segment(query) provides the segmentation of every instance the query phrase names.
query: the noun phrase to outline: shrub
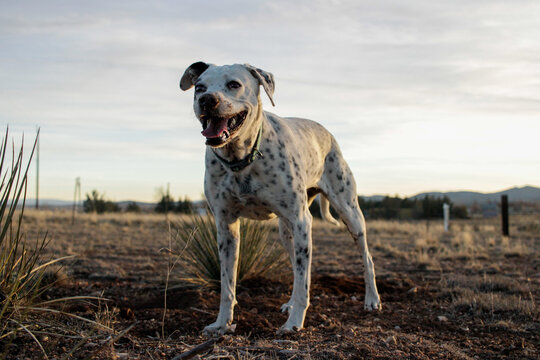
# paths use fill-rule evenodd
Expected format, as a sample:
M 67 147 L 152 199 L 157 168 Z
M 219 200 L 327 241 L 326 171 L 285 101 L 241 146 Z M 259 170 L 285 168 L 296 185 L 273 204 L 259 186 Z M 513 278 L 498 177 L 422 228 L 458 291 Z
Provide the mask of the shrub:
M 193 213 L 193 206 L 192 202 L 188 199 L 187 195 L 184 199 L 185 200 L 179 199 L 175 208 L 175 211 L 179 213 L 189 214 Z
M 100 194 L 97 190 L 93 190 L 90 194 L 86 193 L 86 199 L 83 204 L 84 211 L 88 213 L 92 212 L 100 214 L 107 212 L 119 212 L 120 208 L 117 204 L 111 201 L 104 199 L 104 195 Z
M 141 208 L 140 207 L 136 202 L 132 201 L 130 201 L 127 205 L 125 211 L 126 212 L 139 213 L 141 212 Z
M 175 239 L 178 245 L 182 249 L 181 256 L 184 263 L 183 280 L 193 284 L 205 286 L 220 286 L 220 265 L 214 217 L 195 215 L 192 218 L 192 223 L 187 220 L 181 220 L 176 226 L 176 234 Z M 276 242 L 267 240 L 272 227 L 260 222 L 242 219 L 240 227 L 240 252 L 238 268 L 238 283 L 249 278 L 271 276 L 284 266 L 286 255 L 281 246 L 276 246 Z
M 167 213 L 167 212 L 175 210 L 175 203 L 172 197 L 168 194 L 163 194 L 160 200 L 157 204 L 154 210 L 159 213 Z

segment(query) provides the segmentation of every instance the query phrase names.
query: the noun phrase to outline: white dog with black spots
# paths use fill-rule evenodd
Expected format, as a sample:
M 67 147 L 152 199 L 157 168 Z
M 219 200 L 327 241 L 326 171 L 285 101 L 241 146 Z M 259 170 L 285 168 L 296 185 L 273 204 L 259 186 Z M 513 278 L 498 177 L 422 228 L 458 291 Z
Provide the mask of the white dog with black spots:
M 180 81 L 181 90 L 187 90 L 194 86 L 194 111 L 202 126 L 207 147 L 205 161 L 206 168 L 204 184 L 205 195 L 216 222 L 221 272 L 221 296 L 219 313 L 216 321 L 204 329 L 205 334 L 221 334 L 233 331 L 233 314 L 236 301 L 236 283 L 239 252 L 239 217 L 262 220 L 278 217 L 280 236 L 284 246 L 288 252 L 294 273 L 293 291 L 290 300 L 281 308 L 289 313 L 288 319 L 277 333 L 291 332 L 302 328 L 309 302 L 312 249 L 312 218 L 309 207 L 315 196 L 320 193 L 322 218 L 339 225 L 329 212 L 329 201 L 337 212 L 363 253 L 365 284 L 365 310 L 381 310 L 381 304 L 376 284 L 374 266 L 367 244 L 365 220 L 358 204 L 355 180 L 333 136 L 322 126 L 314 121 L 296 118 L 283 118 L 263 110 L 259 90 L 261 85 L 273 104 L 274 79 L 272 74 L 247 64 L 219 66 L 198 62 L 187 68 Z

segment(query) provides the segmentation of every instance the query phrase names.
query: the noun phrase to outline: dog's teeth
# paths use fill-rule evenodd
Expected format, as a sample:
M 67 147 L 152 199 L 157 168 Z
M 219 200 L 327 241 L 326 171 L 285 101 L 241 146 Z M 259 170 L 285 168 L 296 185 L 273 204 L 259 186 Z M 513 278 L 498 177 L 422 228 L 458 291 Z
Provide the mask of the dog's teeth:
M 236 118 L 233 118 L 230 124 L 230 127 L 234 127 L 236 124 Z

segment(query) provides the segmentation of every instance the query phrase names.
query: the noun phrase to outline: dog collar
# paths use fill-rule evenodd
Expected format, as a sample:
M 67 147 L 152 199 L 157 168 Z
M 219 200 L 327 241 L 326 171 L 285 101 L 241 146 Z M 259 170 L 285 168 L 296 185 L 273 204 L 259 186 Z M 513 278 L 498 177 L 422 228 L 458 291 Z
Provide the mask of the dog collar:
M 230 168 L 233 172 L 237 172 L 245 168 L 258 158 L 262 158 L 263 154 L 259 150 L 261 138 L 262 130 L 263 126 L 261 125 L 254 146 L 250 153 L 242 159 L 237 161 L 229 161 L 225 159 L 220 156 L 214 151 L 213 151 L 215 155 L 225 166 Z

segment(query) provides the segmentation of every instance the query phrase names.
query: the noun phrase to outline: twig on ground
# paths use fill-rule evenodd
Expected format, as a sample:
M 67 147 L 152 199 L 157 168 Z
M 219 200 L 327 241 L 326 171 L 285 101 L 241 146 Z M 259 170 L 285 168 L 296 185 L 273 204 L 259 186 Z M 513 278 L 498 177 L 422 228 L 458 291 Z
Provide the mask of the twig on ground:
M 190 350 L 176 356 L 171 360 L 177 360 L 190 359 L 197 355 L 205 352 L 213 348 L 214 345 L 223 341 L 224 340 L 224 336 L 218 336 L 220 337 L 213 338 L 195 347 Z

